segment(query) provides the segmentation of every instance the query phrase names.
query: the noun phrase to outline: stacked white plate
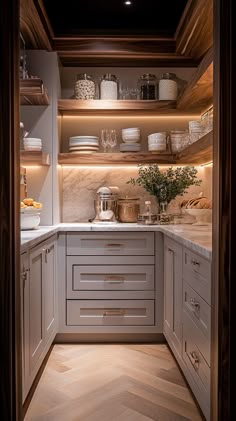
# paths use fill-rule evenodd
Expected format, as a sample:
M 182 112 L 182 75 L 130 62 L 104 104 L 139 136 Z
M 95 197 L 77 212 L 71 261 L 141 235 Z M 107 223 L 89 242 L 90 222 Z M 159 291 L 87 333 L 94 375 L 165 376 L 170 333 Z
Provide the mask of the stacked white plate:
M 120 146 L 120 151 L 123 152 L 137 152 L 141 150 L 141 147 L 139 143 L 140 141 L 140 129 L 138 128 L 128 128 L 126 129 L 122 129 L 122 139 L 124 143 L 121 143 Z
M 24 139 L 23 137 L 23 142 L 24 150 L 27 151 L 41 151 L 42 149 L 42 140 L 38 138 L 29 138 L 25 137 Z
M 159 133 L 154 133 L 149 135 L 148 138 L 148 150 L 151 152 L 161 152 L 166 151 L 166 147 L 167 143 L 166 138 L 166 132 L 157 132 Z
M 72 153 L 84 153 L 82 154 L 89 153 L 93 153 L 98 151 L 99 147 L 99 138 L 96 136 L 74 136 L 69 138 L 69 151 Z

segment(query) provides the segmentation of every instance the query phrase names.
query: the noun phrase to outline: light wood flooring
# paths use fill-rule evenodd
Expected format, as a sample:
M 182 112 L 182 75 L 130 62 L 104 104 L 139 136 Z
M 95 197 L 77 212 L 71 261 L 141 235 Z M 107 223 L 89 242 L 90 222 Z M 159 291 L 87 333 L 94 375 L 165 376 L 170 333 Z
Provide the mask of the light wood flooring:
M 202 418 L 197 408 L 182 376 L 167 346 L 156 344 L 78 344 L 74 345 L 55 345 L 53 349 L 25 417 L 25 421 L 146 421 L 150 420 L 163 421 L 200 421 Z

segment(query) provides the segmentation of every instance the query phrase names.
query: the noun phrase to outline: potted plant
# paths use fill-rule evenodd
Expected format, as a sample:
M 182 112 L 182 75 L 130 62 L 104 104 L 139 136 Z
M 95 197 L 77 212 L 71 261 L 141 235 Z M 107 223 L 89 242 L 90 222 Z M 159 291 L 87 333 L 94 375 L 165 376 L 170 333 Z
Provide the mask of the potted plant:
M 160 213 L 166 212 L 168 204 L 179 195 L 179 196 L 183 196 L 183 195 L 191 185 L 199 186 L 202 180 L 197 179 L 197 172 L 196 168 L 189 166 L 173 168 L 174 167 L 169 167 L 167 170 L 161 171 L 157 164 L 151 164 L 147 166 L 143 166 L 142 164 L 139 164 L 138 176 L 137 179 L 132 178 L 127 182 L 132 184 L 141 186 L 148 192 L 152 195 L 155 196 L 158 204 Z

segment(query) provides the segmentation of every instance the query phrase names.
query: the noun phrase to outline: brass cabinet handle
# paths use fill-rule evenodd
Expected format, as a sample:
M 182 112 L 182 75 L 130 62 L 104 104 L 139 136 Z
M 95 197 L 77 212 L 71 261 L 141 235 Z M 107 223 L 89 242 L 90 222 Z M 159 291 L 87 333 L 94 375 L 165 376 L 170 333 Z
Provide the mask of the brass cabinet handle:
M 188 354 L 189 355 L 190 361 L 192 364 L 195 370 L 198 370 L 200 361 L 199 362 L 199 358 L 196 351 L 193 351 Z
M 114 275 L 114 276 L 112 275 L 110 276 L 108 276 L 104 278 L 104 281 L 110 283 L 123 283 L 125 280 L 125 278 L 121 276 L 117 275 L 118 276 Z
M 191 298 L 190 301 L 191 306 L 197 310 L 200 310 L 200 303 L 196 301 L 194 300 L 196 299 Z
M 125 310 L 123 309 L 104 309 L 103 316 L 124 316 L 125 314 Z
M 191 260 L 191 261 L 194 266 L 200 266 L 200 262 L 198 260 L 194 259 Z
M 114 243 L 109 243 L 105 245 L 107 246 L 105 247 L 122 247 L 123 245 L 124 244 Z

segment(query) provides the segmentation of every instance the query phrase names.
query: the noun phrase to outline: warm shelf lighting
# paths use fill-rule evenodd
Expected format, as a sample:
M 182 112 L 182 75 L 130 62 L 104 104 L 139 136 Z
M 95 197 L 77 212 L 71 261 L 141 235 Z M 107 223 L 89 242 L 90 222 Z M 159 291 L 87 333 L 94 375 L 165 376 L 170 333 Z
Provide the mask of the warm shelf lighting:
M 80 115 L 63 115 L 62 118 L 65 119 L 81 119 L 83 120 L 88 119 L 105 120 L 111 119 L 114 120 L 135 119 L 150 120 L 162 120 L 166 119 L 171 120 L 183 120 L 190 119 L 192 120 L 201 118 L 200 117 L 200 115 L 167 115 L 147 116 L 134 115 L 124 116 L 119 116 L 105 115 L 107 116 L 93 115 L 88 116 Z
M 208 162 L 200 165 L 202 166 L 200 167 L 212 167 L 213 165 L 213 161 Z
M 86 165 L 80 164 L 76 165 L 72 164 L 60 164 L 61 167 L 67 169 L 87 169 L 94 170 L 107 169 L 111 170 L 122 169 L 131 169 L 138 168 L 138 164 L 134 163 L 135 164 L 130 164 L 114 165 L 116 164 L 111 165 L 107 165 L 103 164 L 96 165 L 90 164 L 92 165 Z M 173 164 L 166 165 L 168 164 L 158 164 L 159 167 L 165 169 L 163 168 L 175 167 L 179 167 L 181 168 L 186 166 L 190 164 L 183 165 Z M 199 170 L 203 170 L 202 166 L 196 165 L 192 165 Z M 148 167 L 148 164 L 144 165 L 141 166 L 145 167 Z
M 133 5 L 132 4 L 132 2 L 128 0 L 123 3 L 127 6 Z

